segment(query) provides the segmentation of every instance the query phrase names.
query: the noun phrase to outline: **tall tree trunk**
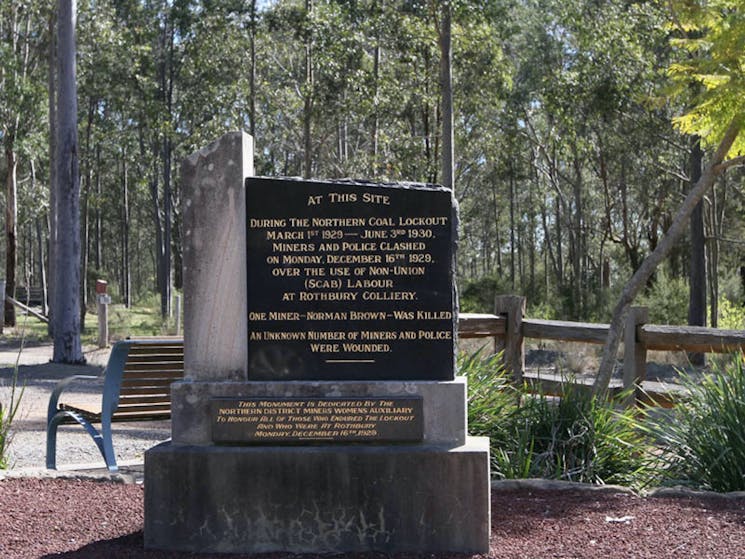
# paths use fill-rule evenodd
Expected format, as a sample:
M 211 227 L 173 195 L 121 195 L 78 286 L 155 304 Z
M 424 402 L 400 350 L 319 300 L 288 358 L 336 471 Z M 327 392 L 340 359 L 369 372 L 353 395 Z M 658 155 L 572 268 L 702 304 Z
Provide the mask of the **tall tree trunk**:
M 706 261 L 703 199 L 695 207 L 690 218 L 691 243 L 690 247 L 688 324 L 694 326 L 706 326 Z M 690 175 L 691 185 L 696 184 L 701 177 L 704 154 L 700 146 L 700 138 L 695 135 L 690 155 Z M 705 361 L 705 353 L 689 353 L 688 358 L 693 365 L 703 365 Z
M 48 24 L 48 29 L 50 37 L 50 41 L 48 60 L 48 108 L 49 130 L 49 201 L 48 224 L 49 231 L 48 256 L 49 284 L 46 294 L 49 320 L 48 325 L 48 333 L 52 338 L 54 334 L 54 311 L 56 267 L 57 216 L 57 90 L 55 70 L 57 66 L 56 55 L 57 46 L 56 35 L 56 11 L 52 10 Z
M 170 315 L 171 281 L 171 181 L 171 143 L 169 137 L 164 141 L 163 156 L 163 177 L 164 181 L 163 198 L 163 240 L 161 258 L 161 267 L 162 271 L 161 280 L 161 316 L 164 318 Z
M 47 278 L 44 249 L 45 244 L 43 230 L 42 219 L 37 217 L 35 221 L 36 236 L 39 266 L 39 276 L 42 293 L 41 302 L 42 310 L 42 314 L 48 315 L 48 306 L 46 296 L 48 291 Z
M 304 157 L 303 178 L 310 179 L 312 175 L 312 149 L 311 124 L 313 105 L 313 91 L 314 85 L 312 37 L 311 25 L 310 25 L 313 12 L 313 0 L 305 0 L 306 17 L 308 18 L 306 31 L 305 44 L 305 77 L 303 117 L 303 135 Z
M 581 162 L 577 153 L 577 146 L 573 145 L 574 154 L 573 165 L 575 176 L 573 184 L 573 194 L 575 210 L 575 223 L 574 232 L 572 236 L 574 240 L 573 244 L 574 248 L 572 256 L 573 294 L 573 300 L 574 318 L 579 319 L 583 314 L 584 308 L 583 271 L 582 260 L 586 253 L 585 246 L 585 229 L 583 205 L 582 178 L 582 169 Z
M 250 63 L 249 83 L 250 87 L 249 100 L 249 132 L 251 136 L 255 138 L 256 126 L 255 128 L 256 114 L 256 57 L 255 40 L 257 25 L 257 11 L 256 0 L 251 0 L 250 17 L 249 53 Z
M 378 91 L 379 87 L 381 51 L 379 33 L 376 31 L 376 42 L 373 55 L 373 114 L 371 118 L 372 122 L 371 126 L 370 161 L 369 172 L 371 177 L 376 176 L 378 171 L 379 133 L 379 110 Z
M 728 192 L 728 183 L 726 175 L 722 175 L 721 186 L 722 184 L 721 196 L 717 195 L 717 191 L 716 186 L 713 190 L 712 197 L 712 202 L 710 206 L 710 239 L 707 243 L 708 283 L 709 287 L 710 313 L 710 323 L 712 328 L 718 328 L 718 316 L 719 286 L 718 275 L 720 248 L 720 241 L 723 236 L 723 226 L 725 222 L 725 210 L 727 206 Z
M 722 163 L 742 128 L 742 119 L 739 115 L 732 120 L 711 161 L 678 210 L 666 235 L 642 263 L 624 288 L 614 309 L 608 335 L 605 342 L 601 361 L 593 389 L 596 394 L 606 394 L 610 382 L 623 329 L 625 319 L 631 304 L 650 276 L 667 255 L 683 232 L 695 207 L 701 200 L 708 189 L 712 187 L 717 177 L 724 169 Z
M 510 226 L 510 283 L 512 291 L 515 292 L 516 282 L 516 268 L 515 264 L 516 254 L 516 238 L 515 231 L 516 227 L 515 218 L 515 199 L 516 193 L 514 176 L 511 169 L 508 183 L 509 185 L 509 204 Z
M 97 141 L 96 148 L 96 154 L 95 158 L 96 164 L 96 177 L 95 179 L 97 203 L 94 210 L 94 218 L 95 222 L 94 227 L 94 260 L 95 268 L 99 274 L 103 267 L 103 259 L 102 250 L 103 244 L 102 235 L 103 231 L 101 206 L 100 201 L 102 197 L 101 172 L 101 144 Z
M 88 183 L 86 179 L 81 196 L 81 210 L 80 214 L 81 224 L 80 228 L 81 264 L 79 292 L 80 311 L 80 323 L 81 333 L 85 333 L 85 320 L 87 300 L 87 275 L 89 252 L 88 248 L 89 240 L 89 198 Z
M 495 227 L 496 257 L 497 274 L 501 276 L 502 274 L 501 240 L 500 231 L 500 206 L 497 194 L 498 184 L 496 180 L 490 180 L 491 188 L 493 212 L 493 219 Z
M 171 132 L 167 130 L 162 133 L 159 144 L 161 168 L 163 183 L 163 206 L 162 235 L 159 240 L 158 269 L 159 288 L 161 303 L 161 317 L 165 318 L 170 315 L 171 293 L 171 217 L 172 205 L 171 164 L 173 149 Z M 161 44 L 162 58 L 160 66 L 160 91 L 166 118 L 168 122 L 173 122 L 173 93 L 175 69 L 174 56 L 175 30 L 172 18 L 172 13 L 166 13 L 164 21 L 161 38 Z M 155 195 L 156 212 L 158 195 L 156 187 Z
M 17 155 L 15 151 L 13 138 L 7 138 L 5 150 L 6 166 L 7 173 L 6 178 L 6 218 L 5 222 L 6 244 L 6 294 L 15 298 L 17 254 Z M 15 307 L 6 300 L 4 309 L 5 319 L 5 325 L 15 326 L 16 320 Z
M 81 348 L 79 304 L 80 266 L 80 223 L 79 218 L 80 204 L 78 156 L 77 111 L 77 99 L 75 65 L 76 46 L 75 37 L 76 0 L 58 0 L 58 44 L 59 108 L 57 153 L 58 207 L 57 223 L 58 227 L 57 244 L 55 252 L 56 262 L 53 362 L 80 363 L 85 361 Z
M 92 178 L 91 137 L 95 105 L 95 100 L 91 97 L 88 101 L 88 107 L 87 120 L 85 134 L 85 152 L 87 156 L 85 163 L 85 170 L 83 191 L 82 195 L 81 230 L 81 270 L 80 293 L 80 318 L 81 332 L 85 332 L 85 319 L 88 301 L 88 277 L 89 253 L 89 217 L 89 204 Z
M 452 74 L 452 42 L 451 38 L 452 16 L 452 6 L 450 0 L 443 0 L 441 7 L 442 15 L 439 33 L 440 59 L 440 76 L 442 131 L 442 186 L 452 189 L 454 185 L 454 128 Z
M 124 303 L 128 309 L 131 305 L 131 282 L 130 259 L 129 245 L 130 241 L 130 219 L 128 181 L 128 172 L 126 154 L 126 149 L 123 153 L 122 176 L 122 230 L 121 234 L 122 252 L 122 292 Z

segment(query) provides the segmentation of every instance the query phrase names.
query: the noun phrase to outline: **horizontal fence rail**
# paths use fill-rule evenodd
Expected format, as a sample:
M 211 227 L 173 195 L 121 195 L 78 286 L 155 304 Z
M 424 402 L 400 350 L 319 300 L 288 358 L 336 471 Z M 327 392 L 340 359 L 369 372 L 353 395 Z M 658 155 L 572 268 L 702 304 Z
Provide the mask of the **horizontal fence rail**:
M 595 344 L 603 344 L 608 334 L 609 324 L 602 324 L 547 320 L 525 318 L 525 299 L 517 296 L 502 296 L 497 298 L 495 314 L 460 313 L 458 325 L 458 337 L 464 339 L 493 338 L 495 351 L 503 349 L 505 368 L 516 382 L 525 382 L 547 393 L 560 393 L 562 385 L 569 381 L 554 375 L 543 375 L 525 374 L 525 338 Z M 636 306 L 630 310 L 625 327 L 623 373 L 623 381 L 611 383 L 611 394 L 628 389 L 633 396 L 628 403 L 647 402 L 666 407 L 672 406 L 681 394 L 680 387 L 646 382 L 646 361 L 647 351 L 680 351 L 692 353 L 731 353 L 745 350 L 745 330 L 726 330 L 702 327 L 658 325 L 647 324 L 648 312 L 646 308 Z M 592 382 L 585 379 L 574 379 L 574 383 L 581 389 L 592 390 Z

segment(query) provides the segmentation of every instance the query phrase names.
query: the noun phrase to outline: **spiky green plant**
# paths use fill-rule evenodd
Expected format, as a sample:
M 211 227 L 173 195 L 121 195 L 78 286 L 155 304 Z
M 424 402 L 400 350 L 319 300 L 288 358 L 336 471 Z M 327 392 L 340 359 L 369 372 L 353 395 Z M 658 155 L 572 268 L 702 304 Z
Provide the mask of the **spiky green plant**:
M 18 377 L 18 358 L 17 360 L 10 380 L 9 393 L 7 403 L 0 402 L 0 469 L 7 469 L 9 466 L 9 454 L 8 450 L 13 438 L 12 427 L 13 422 L 18 412 L 25 387 L 25 385 L 19 386 Z
M 600 484 L 614 483 L 636 486 L 643 485 L 648 477 L 644 450 L 647 444 L 634 411 L 616 407 L 616 402 L 601 399 L 586 390 L 582 390 L 570 381 L 562 386 L 562 396 L 557 398 L 541 394 L 534 395 L 524 398 L 520 415 L 522 428 L 525 432 L 520 439 L 530 441 L 532 452 L 530 476 Z M 514 454 L 519 457 L 519 448 Z
M 635 486 L 643 486 L 649 477 L 645 455 L 646 439 L 639 427 L 635 410 L 617 410 L 614 403 L 599 399 L 587 391 L 579 390 L 570 382 L 563 387 L 563 398 L 531 393 L 527 386 L 517 388 L 510 383 L 501 364 L 501 354 L 485 359 L 478 354 L 461 357 L 459 371 L 468 378 L 469 433 L 490 436 L 492 473 L 495 477 L 509 479 L 535 477 L 597 483 L 617 483 Z
M 744 355 L 739 355 L 720 370 L 715 370 L 700 382 L 685 374 L 681 374 L 682 382 L 688 393 L 674 409 L 662 414 L 647 410 L 648 419 L 647 430 L 658 442 L 659 448 L 653 457 L 659 473 L 658 482 L 665 484 L 679 484 L 721 492 L 745 490 L 745 368 L 743 364 Z

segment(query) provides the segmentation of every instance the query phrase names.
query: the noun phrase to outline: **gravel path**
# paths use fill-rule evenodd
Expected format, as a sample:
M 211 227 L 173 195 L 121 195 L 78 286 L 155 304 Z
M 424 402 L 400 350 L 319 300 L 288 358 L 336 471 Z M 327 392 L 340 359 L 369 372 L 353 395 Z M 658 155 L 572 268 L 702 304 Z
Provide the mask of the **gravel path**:
M 88 364 L 83 366 L 62 365 L 51 363 L 52 346 L 48 344 L 27 344 L 20 353 L 17 344 L 0 343 L 0 401 L 7 405 L 15 363 L 18 358 L 19 385 L 24 386 L 20 408 L 13 424 L 13 437 L 10 448 L 10 465 L 12 471 L 27 471 L 32 474 L 45 468 L 46 444 L 46 416 L 49 397 L 56 383 L 61 379 L 73 375 L 100 375 L 110 352 L 109 348 L 101 350 L 86 347 L 85 353 Z M 142 463 L 145 450 L 170 437 L 170 421 L 133 423 L 115 423 L 113 429 L 114 448 L 119 463 Z M 103 467 L 104 462 L 91 437 L 78 425 L 64 425 L 59 427 L 57 441 L 57 467 L 62 470 Z M 72 385 L 65 393 L 65 398 L 75 402 L 100 405 L 101 393 L 101 383 L 82 382 Z

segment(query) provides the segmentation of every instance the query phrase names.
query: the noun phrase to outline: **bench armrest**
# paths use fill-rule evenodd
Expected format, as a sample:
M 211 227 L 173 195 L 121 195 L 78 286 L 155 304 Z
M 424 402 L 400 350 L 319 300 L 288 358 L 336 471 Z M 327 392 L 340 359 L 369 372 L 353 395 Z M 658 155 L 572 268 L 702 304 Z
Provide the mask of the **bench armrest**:
M 63 391 L 72 383 L 79 380 L 101 380 L 101 376 L 83 375 L 72 375 L 61 380 L 56 384 L 50 397 L 48 407 L 47 426 L 57 412 L 59 398 Z

